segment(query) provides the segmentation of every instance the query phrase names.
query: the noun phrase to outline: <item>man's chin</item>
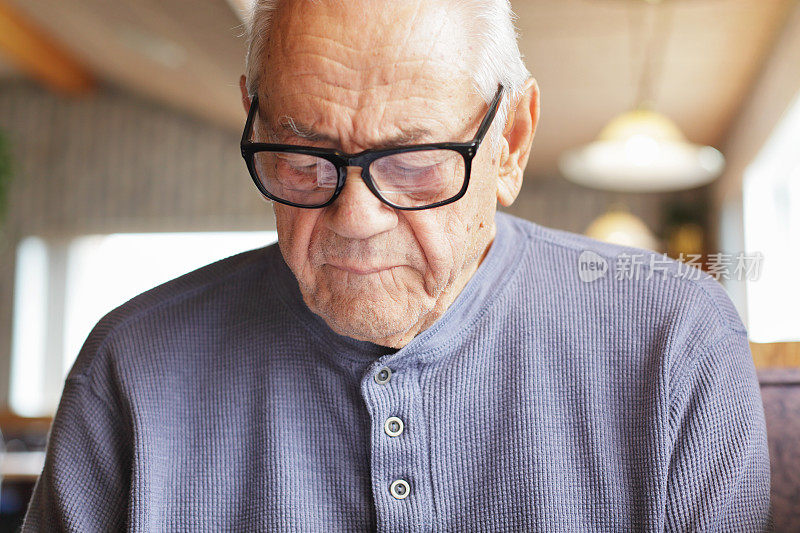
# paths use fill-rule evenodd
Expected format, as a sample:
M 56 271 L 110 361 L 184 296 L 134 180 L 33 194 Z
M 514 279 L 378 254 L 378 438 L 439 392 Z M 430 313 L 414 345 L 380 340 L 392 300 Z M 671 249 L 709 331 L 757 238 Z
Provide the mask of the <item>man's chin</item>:
M 344 299 L 317 301 L 306 298 L 306 303 L 313 312 L 323 318 L 330 328 L 338 334 L 359 340 L 372 342 L 378 344 L 385 344 L 388 340 L 400 338 L 415 327 L 423 311 L 420 307 L 419 302 L 408 302 L 404 304 L 393 300 L 389 301 L 372 300 L 367 297 L 361 298 L 350 298 Z

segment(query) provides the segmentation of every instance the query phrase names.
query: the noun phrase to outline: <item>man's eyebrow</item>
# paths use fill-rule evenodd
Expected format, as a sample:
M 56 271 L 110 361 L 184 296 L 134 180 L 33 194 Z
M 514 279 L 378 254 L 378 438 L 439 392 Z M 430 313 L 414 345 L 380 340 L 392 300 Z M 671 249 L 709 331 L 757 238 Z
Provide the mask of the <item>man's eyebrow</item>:
M 310 127 L 296 121 L 292 117 L 285 115 L 279 119 L 278 124 L 283 131 L 295 137 L 311 141 L 321 141 L 332 142 L 336 140 L 329 136 L 315 131 Z
M 279 119 L 278 124 L 280 129 L 292 136 L 309 141 L 316 142 L 325 142 L 336 145 L 338 144 L 339 140 L 338 138 L 316 131 L 311 127 L 297 121 L 288 115 L 284 115 Z M 400 128 L 400 133 L 386 138 L 375 144 L 375 148 L 390 148 L 418 143 L 422 140 L 431 139 L 431 131 L 424 128 L 412 128 L 406 129 Z

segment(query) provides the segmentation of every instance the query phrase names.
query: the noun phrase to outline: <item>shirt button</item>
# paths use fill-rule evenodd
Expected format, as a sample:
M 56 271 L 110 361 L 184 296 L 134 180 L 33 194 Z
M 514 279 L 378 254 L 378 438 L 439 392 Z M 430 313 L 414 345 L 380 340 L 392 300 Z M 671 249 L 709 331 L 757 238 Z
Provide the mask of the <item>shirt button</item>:
M 401 419 L 393 416 L 388 418 L 385 422 L 384 427 L 385 433 L 391 437 L 397 437 L 402 433 L 404 429 L 404 425 Z
M 376 373 L 374 377 L 375 381 L 379 384 L 384 384 L 388 383 L 391 377 L 392 371 L 387 367 L 383 367 Z
M 407 497 L 410 492 L 410 487 L 407 481 L 401 479 L 397 479 L 391 484 L 390 488 L 390 492 L 393 497 L 399 500 Z

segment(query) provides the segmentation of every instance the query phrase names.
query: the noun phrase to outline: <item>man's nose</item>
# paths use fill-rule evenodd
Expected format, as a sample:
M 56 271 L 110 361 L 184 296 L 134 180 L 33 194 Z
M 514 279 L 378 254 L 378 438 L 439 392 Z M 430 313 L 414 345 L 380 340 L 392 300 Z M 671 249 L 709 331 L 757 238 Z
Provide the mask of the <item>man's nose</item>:
M 397 214 L 394 209 L 380 201 L 369 189 L 361 176 L 361 167 L 349 167 L 345 185 L 338 197 L 328 208 L 328 224 L 330 229 L 342 237 L 353 239 L 365 239 L 392 229 L 397 225 Z

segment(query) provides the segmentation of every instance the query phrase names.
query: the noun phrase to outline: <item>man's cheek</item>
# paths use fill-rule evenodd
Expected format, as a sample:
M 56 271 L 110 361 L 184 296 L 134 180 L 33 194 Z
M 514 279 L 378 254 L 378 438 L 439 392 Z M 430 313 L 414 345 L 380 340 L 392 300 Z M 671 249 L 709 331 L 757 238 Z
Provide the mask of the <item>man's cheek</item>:
M 438 232 L 432 234 L 432 238 L 429 244 L 430 256 L 434 259 L 435 269 L 439 276 L 451 276 L 455 274 L 454 270 L 458 270 L 458 265 L 464 253 L 465 243 L 469 236 L 468 225 L 473 222 L 467 218 L 449 216 L 440 223 Z
M 288 206 L 281 206 L 281 208 L 276 207 L 275 213 L 281 250 L 287 262 L 294 269 L 308 269 L 310 260 L 314 254 L 312 237 L 315 224 L 314 217 L 307 216 L 310 214 Z
M 426 267 L 424 271 L 419 273 L 424 283 L 424 290 L 430 295 L 434 295 L 441 291 L 444 286 L 454 278 L 454 261 L 453 250 L 449 241 L 443 238 L 445 235 L 440 234 L 436 240 L 431 240 L 423 246 L 426 262 Z

